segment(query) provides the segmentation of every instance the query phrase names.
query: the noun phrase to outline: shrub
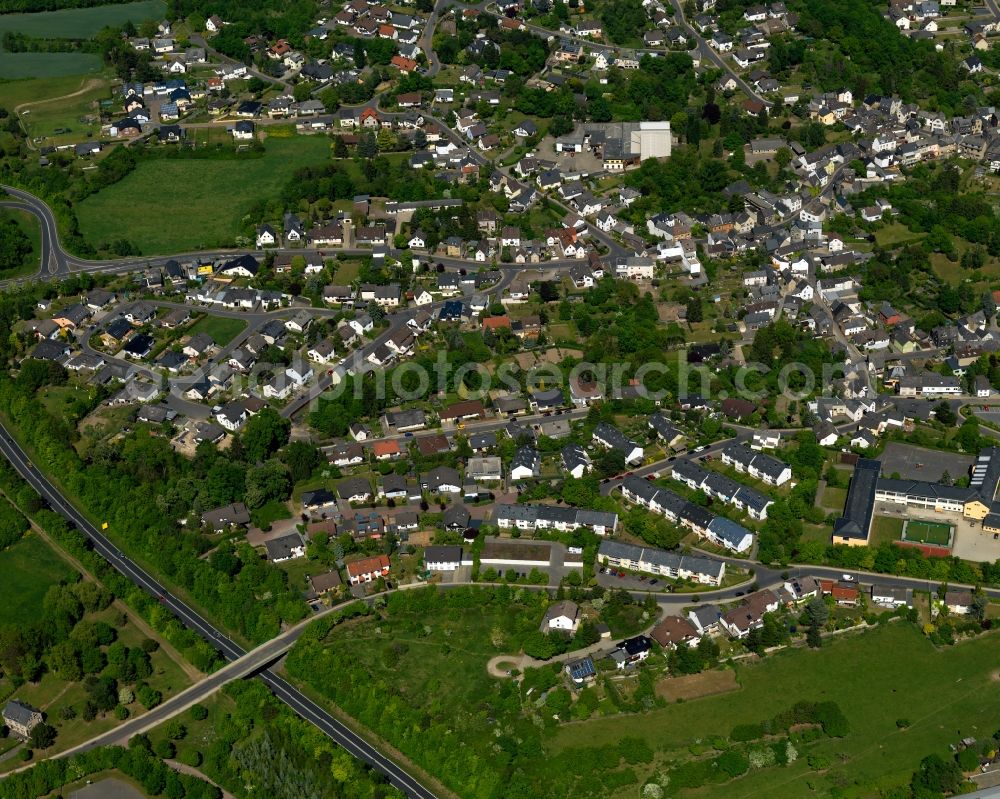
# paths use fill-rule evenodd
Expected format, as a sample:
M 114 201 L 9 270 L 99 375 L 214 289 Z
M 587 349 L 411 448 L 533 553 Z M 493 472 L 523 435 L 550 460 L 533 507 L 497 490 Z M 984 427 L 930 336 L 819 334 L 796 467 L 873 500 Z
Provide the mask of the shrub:
M 718 768 L 733 778 L 737 777 L 745 773 L 750 768 L 750 763 L 745 755 L 734 749 L 729 749 L 721 754 L 715 761 Z
M 176 753 L 176 748 L 172 741 L 166 740 L 159 740 L 154 747 L 154 751 L 157 756 L 163 759 L 168 759 L 173 758 Z
M 762 725 L 758 724 L 744 724 L 735 726 L 730 734 L 731 741 L 749 741 L 756 740 L 762 737 L 764 733 Z

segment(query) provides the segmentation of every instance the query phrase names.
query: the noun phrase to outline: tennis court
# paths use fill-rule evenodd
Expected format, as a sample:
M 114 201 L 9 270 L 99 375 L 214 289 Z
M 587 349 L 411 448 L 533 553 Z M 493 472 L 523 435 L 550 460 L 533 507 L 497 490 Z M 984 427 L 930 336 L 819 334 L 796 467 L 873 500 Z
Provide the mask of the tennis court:
M 902 534 L 902 540 L 942 547 L 950 546 L 953 539 L 953 526 L 946 523 L 922 520 L 911 520 L 906 521 Z

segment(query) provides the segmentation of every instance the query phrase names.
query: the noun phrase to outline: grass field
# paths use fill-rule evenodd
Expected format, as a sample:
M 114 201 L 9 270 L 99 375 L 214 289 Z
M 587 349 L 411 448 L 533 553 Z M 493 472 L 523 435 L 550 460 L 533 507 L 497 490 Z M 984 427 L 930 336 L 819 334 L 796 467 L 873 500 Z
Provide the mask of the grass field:
M 925 234 L 912 232 L 900 222 L 894 222 L 876 231 L 875 236 L 877 244 L 882 247 L 896 247 L 911 243 L 922 239 Z
M 851 723 L 851 733 L 844 738 L 819 740 L 806 751 L 830 757 L 833 767 L 822 773 L 811 771 L 804 753 L 789 767 L 758 770 L 734 782 L 681 793 L 684 797 L 731 799 L 766 797 L 770 799 L 800 799 L 805 796 L 878 796 L 878 789 L 905 781 L 922 757 L 934 751 L 946 755 L 948 745 L 961 737 L 994 733 L 1000 707 L 1000 693 L 996 689 L 996 662 L 1000 654 L 1000 635 L 993 634 L 939 651 L 913 626 L 897 623 L 861 635 L 842 638 L 817 651 L 797 650 L 770 656 L 755 666 L 737 666 L 738 691 L 691 701 L 636 716 L 599 719 L 561 727 L 552 745 L 553 749 L 613 745 L 625 735 L 641 736 L 659 750 L 680 751 L 698 739 L 727 734 L 735 724 L 759 722 L 799 700 L 836 701 Z M 904 717 L 911 723 L 907 729 L 897 728 L 896 721 Z M 635 796 L 635 788 L 618 796 Z
M 83 93 L 66 99 L 37 103 L 21 112 L 22 123 L 31 137 L 53 137 L 58 143 L 64 137 L 69 141 L 78 142 L 88 134 L 92 137 L 100 137 L 100 119 L 97 105 L 99 101 L 111 97 L 109 81 L 94 76 L 85 84 Z
M 0 50 L 0 79 L 37 78 L 41 79 L 74 76 L 78 77 L 83 74 L 99 72 L 102 67 L 100 57 L 85 53 L 10 53 Z M 0 97 L 4 94 L 0 89 Z
M 904 525 L 902 537 L 904 540 L 940 546 L 946 546 L 951 542 L 953 526 L 945 523 L 910 519 Z
M 129 20 L 137 23 L 149 19 L 161 19 L 167 10 L 164 0 L 142 0 L 138 2 L 74 9 L 64 9 L 48 12 L 9 14 L 0 16 L 0 36 L 9 31 L 36 37 L 59 38 L 89 38 L 107 26 L 119 25 Z M 66 52 L 46 53 L 9 53 L 0 49 L 0 78 L 53 78 L 99 72 L 102 67 L 101 58 L 95 54 Z
M 5 622 L 14 623 L 26 622 L 35 619 L 48 588 L 73 575 L 73 569 L 36 534 L 29 532 L 22 540 L 0 553 L 0 572 L 6 576 L 0 582 L 0 619 Z
M 130 20 L 135 23 L 152 19 L 161 20 L 166 12 L 166 3 L 162 0 L 142 0 L 136 2 L 34 13 L 21 13 L 0 15 L 0 35 L 9 30 L 36 37 L 53 38 L 89 38 L 105 27 L 119 25 Z
M 28 212 L 9 209 L 2 209 L 0 213 L 0 217 L 5 216 L 14 219 L 22 230 L 28 237 L 32 245 L 32 250 L 26 255 L 21 264 L 14 266 L 9 269 L 0 270 L 0 276 L 6 279 L 20 277 L 33 274 L 39 270 L 40 227 L 36 217 Z
M 936 275 L 944 281 L 952 285 L 956 285 L 962 281 L 966 275 L 970 273 L 969 270 L 963 269 L 959 261 L 951 261 L 945 255 L 938 253 L 932 253 L 929 257 L 932 269 Z
M 227 344 L 246 328 L 246 322 L 240 319 L 215 316 L 208 314 L 192 326 L 188 332 L 192 335 L 203 332 L 209 334 L 218 345 L 223 346 Z
M 0 80 L 0 97 L 3 97 L 1 104 L 10 110 L 25 103 L 32 103 L 73 93 L 84 87 L 87 81 L 93 79 L 91 76 L 77 74 L 65 76 L 42 78 L 29 78 L 13 80 Z
M 903 519 L 896 517 L 876 515 L 873 520 L 872 528 L 869 545 L 876 547 L 883 543 L 899 540 L 903 526 Z
M 843 510 L 846 499 L 847 489 L 825 486 L 822 496 L 822 506 L 827 509 L 838 511 Z
M 292 515 L 287 505 L 287 503 L 275 500 L 251 512 L 251 519 L 253 524 L 261 529 L 268 529 L 274 521 L 283 520 L 292 518 Z
M 329 159 L 329 141 L 319 136 L 269 140 L 263 157 L 241 158 L 155 160 L 144 162 L 123 180 L 89 197 L 77 206 L 81 231 L 95 247 L 120 237 L 123 230 L 144 255 L 173 253 L 232 245 L 241 228 L 241 223 L 255 200 L 275 196 L 294 170 L 302 166 L 320 164 Z

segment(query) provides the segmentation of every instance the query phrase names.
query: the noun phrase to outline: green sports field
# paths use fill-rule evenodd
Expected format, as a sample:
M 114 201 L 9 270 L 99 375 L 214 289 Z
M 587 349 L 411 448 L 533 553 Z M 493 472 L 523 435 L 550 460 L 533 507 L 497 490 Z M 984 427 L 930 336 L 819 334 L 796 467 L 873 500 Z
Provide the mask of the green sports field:
M 902 540 L 937 546 L 948 546 L 952 540 L 952 525 L 945 523 L 921 520 L 908 520 L 903 528 Z
M 143 255 L 170 254 L 234 245 L 250 209 L 256 200 L 274 198 L 289 179 L 292 172 L 303 166 L 321 164 L 330 158 L 330 143 L 328 137 L 299 137 L 268 139 L 263 157 L 187 159 L 160 159 L 145 161 L 121 181 L 89 197 L 76 207 L 81 231 L 96 248 L 124 236 L 134 243 Z M 258 220 L 246 220 L 251 225 Z

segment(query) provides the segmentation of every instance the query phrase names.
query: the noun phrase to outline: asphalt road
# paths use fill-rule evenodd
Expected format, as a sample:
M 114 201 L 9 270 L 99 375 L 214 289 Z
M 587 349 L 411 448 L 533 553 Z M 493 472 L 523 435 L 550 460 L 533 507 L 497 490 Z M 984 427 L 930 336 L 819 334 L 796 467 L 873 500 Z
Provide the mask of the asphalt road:
M 107 537 L 102 534 L 35 468 L 4 426 L 0 423 L 0 453 L 7 458 L 22 477 L 47 501 L 52 509 L 74 524 L 91 542 L 95 551 L 137 586 L 155 596 L 187 627 L 196 632 L 222 653 L 228 661 L 238 661 L 246 655 L 245 651 L 185 603 L 172 596 L 167 589 L 144 570 L 128 559 Z M 435 799 L 435 795 L 415 778 L 273 672 L 264 670 L 259 676 L 278 698 L 285 702 L 298 714 L 319 728 L 347 751 L 386 775 L 391 783 L 409 796 L 419 799 Z M 275 654 L 264 646 L 248 665 L 249 672 L 272 661 Z M 214 690 L 230 678 L 225 673 L 208 676 L 206 690 Z

